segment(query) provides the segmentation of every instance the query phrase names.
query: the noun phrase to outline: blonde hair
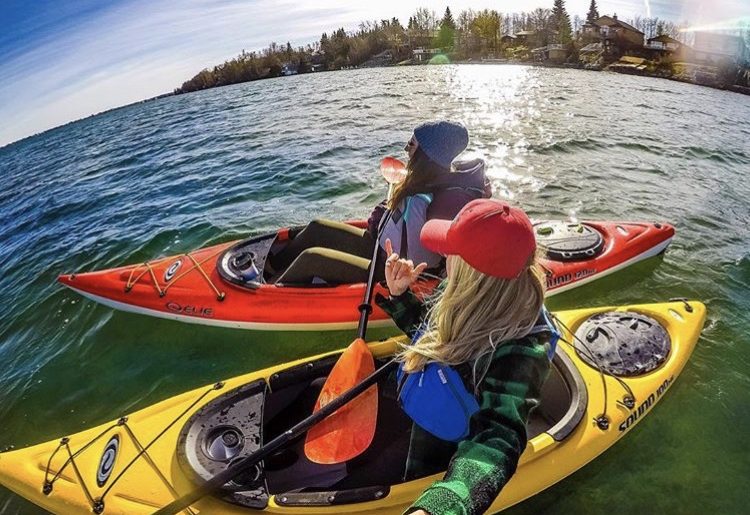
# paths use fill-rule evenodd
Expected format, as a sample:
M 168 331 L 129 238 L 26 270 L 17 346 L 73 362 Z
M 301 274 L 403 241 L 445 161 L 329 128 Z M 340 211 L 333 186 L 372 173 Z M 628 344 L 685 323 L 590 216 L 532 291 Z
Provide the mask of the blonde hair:
M 448 284 L 442 294 L 434 300 L 427 317 L 426 328 L 417 341 L 401 350 L 397 357 L 406 372 L 420 371 L 428 362 L 438 362 L 449 365 L 456 365 L 473 362 L 475 368 L 480 357 L 493 350 L 502 342 L 525 336 L 534 327 L 543 304 L 545 289 L 544 277 L 535 256 L 530 259 L 530 263 L 517 279 L 507 280 L 486 275 L 473 268 L 458 256 L 449 256 Z

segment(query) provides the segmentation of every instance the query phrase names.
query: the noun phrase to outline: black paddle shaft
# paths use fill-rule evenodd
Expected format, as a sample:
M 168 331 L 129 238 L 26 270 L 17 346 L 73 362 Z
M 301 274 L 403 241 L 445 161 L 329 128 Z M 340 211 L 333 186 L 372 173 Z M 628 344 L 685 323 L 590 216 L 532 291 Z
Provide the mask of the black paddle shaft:
M 358 325 L 358 338 L 365 339 L 369 316 L 372 311 L 371 301 L 374 288 L 374 278 L 376 270 L 376 264 L 380 249 L 380 240 L 383 230 L 392 214 L 392 210 L 388 209 L 384 213 L 378 226 L 373 253 L 369 268 L 369 273 L 363 302 L 358 308 L 360 312 L 360 317 Z
M 194 490 L 155 512 L 154 515 L 174 515 L 186 509 L 195 502 L 219 489 L 228 482 L 246 470 L 258 463 L 278 449 L 294 439 L 310 430 L 313 426 L 327 417 L 374 385 L 387 374 L 397 361 L 393 359 L 375 371 L 361 382 L 334 399 L 312 415 L 303 420 L 240 461 L 207 481 Z
M 345 392 L 305 419 L 300 422 L 237 463 L 207 481 L 197 488 L 154 513 L 154 515 L 174 515 L 186 509 L 195 502 L 219 489 L 228 482 L 246 470 L 255 465 L 287 443 L 310 430 L 313 426 L 324 419 L 355 398 L 380 380 L 397 361 L 391 360 L 360 383 Z M 358 338 L 364 339 L 369 316 L 372 310 L 371 304 L 375 271 L 380 247 L 380 239 L 383 230 L 391 216 L 392 212 L 389 208 L 384 213 L 378 226 L 372 258 L 370 263 L 367 283 L 363 303 L 359 306 L 360 316 L 358 327 Z

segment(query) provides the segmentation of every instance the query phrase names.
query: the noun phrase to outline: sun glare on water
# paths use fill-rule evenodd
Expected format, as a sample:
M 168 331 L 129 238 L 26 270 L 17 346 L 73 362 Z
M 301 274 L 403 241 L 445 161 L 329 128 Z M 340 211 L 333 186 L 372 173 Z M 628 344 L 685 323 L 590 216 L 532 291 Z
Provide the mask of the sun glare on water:
M 546 100 L 534 94 L 538 81 L 537 74 L 529 67 L 510 65 L 475 65 L 445 68 L 447 88 L 455 103 L 461 106 L 460 118 L 472 129 L 472 140 L 469 154 L 483 157 L 487 162 L 487 173 L 498 196 L 512 200 L 520 190 L 537 191 L 544 183 L 533 176 L 534 168 L 526 163 L 528 141 L 526 128 L 542 115 Z

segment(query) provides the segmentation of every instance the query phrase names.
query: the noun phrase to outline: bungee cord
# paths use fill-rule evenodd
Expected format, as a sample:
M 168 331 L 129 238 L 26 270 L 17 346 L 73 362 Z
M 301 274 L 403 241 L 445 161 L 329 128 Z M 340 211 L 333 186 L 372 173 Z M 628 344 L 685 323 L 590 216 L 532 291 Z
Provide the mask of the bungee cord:
M 217 287 L 203 268 L 203 265 L 225 251 L 226 247 L 222 247 L 221 249 L 205 258 L 201 261 L 196 260 L 194 256 L 189 253 L 152 262 L 144 262 L 143 264 L 132 267 L 124 289 L 126 293 L 130 292 L 132 289 L 144 275 L 149 274 L 153 285 L 160 297 L 164 297 L 171 286 L 190 273 L 196 270 L 200 273 L 214 293 L 219 301 L 224 300 L 226 293 Z M 162 289 L 155 274 L 152 263 L 158 264 L 168 259 L 173 260 L 178 259 L 186 258 L 191 261 L 192 266 L 173 278 Z M 141 266 L 146 268 L 141 270 Z M 136 274 L 140 269 L 140 273 Z
M 176 490 L 148 453 L 148 449 L 162 437 L 171 428 L 207 396 L 212 392 L 223 388 L 225 383 L 219 382 L 201 394 L 186 408 L 170 422 L 149 442 L 144 447 L 128 424 L 128 417 L 123 417 L 109 426 L 75 452 L 70 448 L 68 437 L 62 438 L 58 446 L 51 454 L 45 469 L 45 478 L 42 491 L 46 495 L 50 495 L 53 491 L 53 485 L 61 477 L 63 472 L 69 465 L 73 468 L 79 484 L 93 512 L 98 515 L 105 511 L 105 497 L 132 466 L 141 458 L 154 470 L 156 474 L 176 499 L 179 495 Z M 116 427 L 123 427 L 138 452 L 113 479 L 100 497 L 94 498 L 84 480 L 75 460 L 81 454 Z M 63 464 L 50 479 L 52 461 L 61 448 L 65 448 L 69 456 Z M 186 508 L 187 512 L 192 515 L 196 514 L 192 509 Z
M 593 352 L 584 341 L 579 338 L 575 333 L 554 314 L 550 313 L 552 319 L 562 327 L 566 331 L 573 336 L 574 340 L 581 344 L 583 348 L 583 353 L 596 364 L 595 368 L 599 374 L 602 381 L 603 391 L 603 409 L 602 414 L 594 418 L 594 421 L 601 430 L 607 430 L 609 426 L 609 417 L 607 416 L 608 404 L 608 386 L 606 380 L 605 374 L 615 380 L 626 392 L 622 400 L 616 400 L 617 404 L 622 406 L 628 409 L 632 409 L 636 403 L 636 399 L 634 393 L 627 383 L 615 375 L 606 373 Z M 570 346 L 575 351 L 581 353 L 581 349 L 577 349 L 574 344 L 561 335 L 559 340 Z

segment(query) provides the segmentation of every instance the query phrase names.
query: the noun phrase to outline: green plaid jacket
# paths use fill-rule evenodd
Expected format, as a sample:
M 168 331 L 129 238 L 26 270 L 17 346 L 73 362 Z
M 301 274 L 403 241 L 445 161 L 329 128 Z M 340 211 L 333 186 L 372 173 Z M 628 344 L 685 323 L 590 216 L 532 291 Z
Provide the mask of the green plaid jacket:
M 541 333 L 502 343 L 493 354 L 488 372 L 479 385 L 480 410 L 472 417 L 469 437 L 457 444 L 440 440 L 420 428 L 414 423 L 407 464 L 406 479 L 421 477 L 445 470 L 445 463 L 450 462 L 443 479 L 434 483 L 423 492 L 406 513 L 422 509 L 433 515 L 460 515 L 484 513 L 516 470 L 517 463 L 527 444 L 526 425 L 530 412 L 539 404 L 541 388 L 549 372 L 549 333 Z M 427 306 L 409 290 L 404 294 L 394 298 L 377 297 L 376 302 L 409 337 L 413 337 L 426 315 Z M 444 288 L 445 280 L 438 288 Z

